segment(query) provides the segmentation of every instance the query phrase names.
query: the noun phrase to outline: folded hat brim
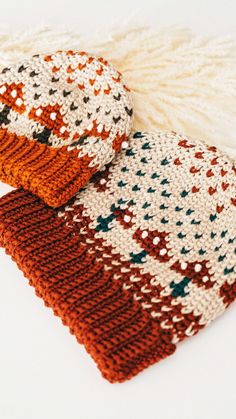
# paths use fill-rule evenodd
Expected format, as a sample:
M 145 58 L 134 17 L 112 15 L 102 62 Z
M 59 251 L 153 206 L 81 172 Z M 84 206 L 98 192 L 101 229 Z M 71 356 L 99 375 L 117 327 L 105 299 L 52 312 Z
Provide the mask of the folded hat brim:
M 0 129 L 0 177 L 2 181 L 7 183 L 14 187 L 21 187 L 32 192 L 44 200 L 49 206 L 56 207 L 64 204 L 82 187 L 86 184 L 91 177 L 97 170 L 97 166 L 90 164 L 92 159 L 88 155 L 78 158 L 76 150 L 67 151 L 67 147 L 54 148 L 46 144 L 42 144 L 34 140 L 11 133 L 6 129 Z
M 121 382 L 131 378 L 145 368 L 163 359 L 175 351 L 175 346 L 172 342 L 172 336 L 169 330 L 161 328 L 157 321 L 150 317 L 149 313 L 142 308 L 129 291 L 124 289 L 123 284 L 119 279 L 115 279 L 113 273 L 104 269 L 103 263 L 95 260 L 96 256 L 93 250 L 93 244 L 88 248 L 71 229 L 67 227 L 56 211 L 46 205 L 37 197 L 22 189 L 18 189 L 0 199 L 0 243 L 16 262 L 19 267 L 35 288 L 37 295 L 43 298 L 46 306 L 51 307 L 55 313 L 85 347 L 95 361 L 103 376 L 111 382 Z

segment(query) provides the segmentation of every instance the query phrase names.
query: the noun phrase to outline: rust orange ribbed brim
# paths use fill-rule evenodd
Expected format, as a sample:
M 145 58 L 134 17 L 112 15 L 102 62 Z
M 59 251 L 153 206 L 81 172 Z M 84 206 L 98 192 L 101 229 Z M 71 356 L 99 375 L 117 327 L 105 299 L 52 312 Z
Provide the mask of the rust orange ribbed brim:
M 127 140 L 132 128 L 132 120 L 133 112 L 131 95 L 120 74 L 114 67 L 101 57 L 90 55 L 83 51 L 58 51 L 50 55 L 38 54 L 19 63 L 3 68 L 0 72 L 0 180 L 8 183 L 13 186 L 22 187 L 37 195 L 45 201 L 49 206 L 58 207 L 64 204 L 87 183 L 94 173 L 109 164 L 122 147 L 127 145 Z
M 67 325 L 80 343 L 84 344 L 86 349 L 95 361 L 103 376 L 111 382 L 121 382 L 131 378 L 145 368 L 166 357 L 174 352 L 175 346 L 171 341 L 172 337 L 168 330 L 163 330 L 157 322 L 133 298 L 132 294 L 124 292 L 122 281 L 114 279 L 113 273 L 105 270 L 103 263 L 96 261 L 96 254 L 70 230 L 53 209 L 47 206 L 37 197 L 22 189 L 19 189 L 8 194 L 0 200 L 0 243 L 16 262 L 18 266 L 29 279 L 29 283 L 34 286 L 38 296 L 42 297 L 46 305 L 52 308 L 55 314 L 61 317 L 63 324 Z
M 90 166 L 91 160 L 89 156 L 86 156 L 78 158 L 76 150 L 67 151 L 67 147 L 55 148 L 24 137 L 11 133 L 6 129 L 0 129 L 0 179 L 14 187 L 22 186 L 24 189 L 28 190 L 42 198 L 49 206 L 57 207 L 65 203 L 82 187 L 86 184 L 91 177 L 97 170 L 97 165 Z
M 57 209 L 49 207 L 39 198 L 22 189 L 14 191 L 0 199 L 0 243 L 17 263 L 37 292 L 70 329 L 95 360 L 104 377 L 113 382 L 129 379 L 143 369 L 173 353 L 177 344 L 199 332 L 227 309 L 236 300 L 236 263 L 235 242 L 236 236 L 235 167 L 229 158 L 216 148 L 174 133 L 146 133 L 136 132 L 129 139 L 129 148 L 122 150 L 112 163 L 94 175 L 85 187 L 64 206 Z

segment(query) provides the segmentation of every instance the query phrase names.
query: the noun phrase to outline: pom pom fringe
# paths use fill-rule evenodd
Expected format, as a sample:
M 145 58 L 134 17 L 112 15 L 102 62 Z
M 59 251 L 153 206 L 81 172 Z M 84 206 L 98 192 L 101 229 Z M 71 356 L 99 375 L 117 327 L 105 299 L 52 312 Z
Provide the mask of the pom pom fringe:
M 113 32 L 106 38 L 85 39 L 81 35 L 65 31 L 59 31 L 47 28 L 41 28 L 32 31 L 11 34 L 7 29 L 1 28 L 0 33 L 0 66 L 2 67 L 35 53 L 48 53 L 60 49 L 82 49 L 102 55 L 112 62 L 123 74 L 128 85 L 133 93 L 135 116 L 134 125 L 136 130 L 169 130 L 200 138 L 208 143 L 216 145 L 232 157 L 236 159 L 236 40 L 229 37 L 199 37 L 193 34 L 190 30 L 176 27 L 165 28 L 159 31 L 151 30 L 146 27 L 138 26 L 121 29 L 117 32 Z

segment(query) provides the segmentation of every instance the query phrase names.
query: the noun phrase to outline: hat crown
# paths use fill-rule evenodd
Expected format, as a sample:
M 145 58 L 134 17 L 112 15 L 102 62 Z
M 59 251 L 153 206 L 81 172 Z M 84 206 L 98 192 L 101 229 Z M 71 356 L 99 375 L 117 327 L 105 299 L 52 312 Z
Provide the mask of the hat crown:
M 132 103 L 131 96 L 123 81 L 120 73 L 103 58 L 90 55 L 85 52 L 59 51 L 51 55 L 36 55 L 25 61 L 4 69 L 0 76 L 0 128 L 6 128 L 10 131 L 56 148 L 66 146 L 69 150 L 76 149 L 79 155 L 88 155 L 93 157 L 93 164 L 102 165 L 109 162 L 121 147 L 122 142 L 130 132 L 132 123 Z
M 107 169 L 96 174 L 89 183 L 59 215 L 66 220 L 68 226 L 77 231 L 83 241 L 100 249 L 101 254 L 109 254 L 111 259 L 104 257 L 104 263 L 108 269 L 115 269 L 119 265 L 125 269 L 119 272 L 119 278 L 134 290 L 146 308 L 163 323 L 163 328 L 172 328 L 177 340 L 193 334 L 219 314 L 232 300 L 232 294 L 225 292 L 235 280 L 236 258 L 235 248 L 236 232 L 235 222 L 236 214 L 236 170 L 230 159 L 216 148 L 174 133 L 156 132 L 158 133 L 135 133 L 130 139 L 128 148 L 120 152 Z M 201 317 L 191 318 L 181 330 L 175 330 L 176 323 L 170 324 L 173 313 L 183 316 L 181 303 L 188 310 L 199 310 L 197 294 L 202 298 Z M 168 313 L 162 309 L 163 302 L 162 297 L 166 300 L 166 304 L 170 309 Z M 213 308 L 208 309 L 208 301 L 211 297 L 214 301 Z M 175 311 L 176 303 L 180 303 L 180 312 Z

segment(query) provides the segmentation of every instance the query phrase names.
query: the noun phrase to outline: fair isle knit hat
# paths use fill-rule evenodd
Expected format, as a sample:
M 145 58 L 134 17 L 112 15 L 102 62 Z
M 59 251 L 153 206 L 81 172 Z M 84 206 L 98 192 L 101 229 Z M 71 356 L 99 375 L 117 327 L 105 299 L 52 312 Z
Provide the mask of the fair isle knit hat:
M 57 207 L 67 202 L 90 178 L 99 169 L 111 161 L 130 132 L 133 113 L 130 94 L 122 79 L 121 74 L 117 71 L 103 58 L 91 56 L 84 52 L 60 51 L 51 55 L 36 55 L 21 63 L 3 69 L 0 75 L 0 180 L 17 187 L 21 186 L 39 196 L 49 205 Z
M 153 134 L 136 132 L 129 140 L 129 145 L 118 154 L 110 165 L 95 175 L 90 181 L 67 205 L 57 209 L 49 208 L 37 197 L 21 189 L 12 192 L 0 199 L 0 243 L 17 263 L 38 294 L 86 348 L 96 362 L 104 377 L 111 382 L 123 381 L 132 377 L 143 369 L 173 353 L 178 343 L 186 338 L 194 335 L 222 313 L 236 298 L 236 169 L 230 159 L 215 148 L 173 133 L 167 134 L 160 132 Z

